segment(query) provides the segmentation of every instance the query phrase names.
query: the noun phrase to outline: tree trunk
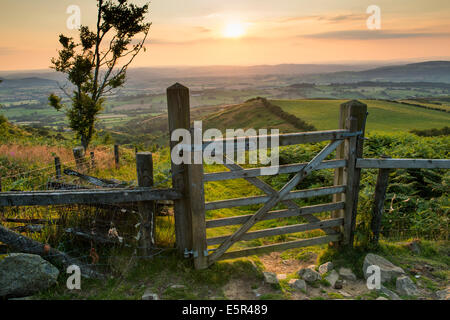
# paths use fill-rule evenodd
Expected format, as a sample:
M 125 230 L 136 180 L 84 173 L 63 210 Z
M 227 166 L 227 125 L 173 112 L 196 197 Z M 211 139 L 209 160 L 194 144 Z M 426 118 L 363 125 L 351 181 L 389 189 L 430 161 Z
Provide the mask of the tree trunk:
M 46 245 L 16 233 L 0 225 L 0 241 L 6 244 L 11 248 L 22 253 L 34 254 L 42 256 L 46 260 L 57 265 L 62 266 L 66 268 L 71 265 L 76 265 L 80 267 L 82 276 L 86 278 L 96 278 L 101 279 L 105 276 L 95 271 L 77 259 L 71 257 L 65 253 L 52 248 L 47 249 Z

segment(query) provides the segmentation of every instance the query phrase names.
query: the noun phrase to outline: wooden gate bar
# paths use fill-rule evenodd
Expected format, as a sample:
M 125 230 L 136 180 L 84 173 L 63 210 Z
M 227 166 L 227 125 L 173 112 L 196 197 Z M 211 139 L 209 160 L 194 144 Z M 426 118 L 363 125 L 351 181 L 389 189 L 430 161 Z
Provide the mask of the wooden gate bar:
M 345 129 L 337 129 L 339 130 L 318 131 L 273 135 L 279 137 L 279 146 L 285 146 L 321 142 L 331 140 L 341 140 L 351 136 L 357 135 L 357 133 L 352 133 Z M 256 146 L 255 146 L 250 142 L 256 138 L 248 136 L 246 137 L 239 137 L 224 139 L 203 140 L 203 149 L 205 149 L 208 145 L 222 143 L 223 150 L 226 150 L 227 143 L 234 144 L 234 150 L 238 150 L 240 141 L 244 140 L 243 143 L 245 150 L 254 150 Z M 271 148 L 271 142 L 270 135 L 262 135 L 257 137 L 267 139 L 267 148 Z
M 189 193 L 189 206 L 191 211 L 192 227 L 192 252 L 196 252 L 196 256 L 194 256 L 194 264 L 196 269 L 203 269 L 207 267 L 207 256 L 203 253 L 207 250 L 206 235 L 205 208 L 205 201 L 203 179 L 203 163 L 199 164 L 190 164 L 188 167 L 188 175 L 190 184 Z M 193 152 L 191 155 L 193 160 L 195 156 Z
M 356 162 L 356 167 L 364 169 L 376 168 L 383 169 L 402 169 L 400 168 L 409 169 L 450 169 L 450 160 L 446 159 L 381 159 L 359 158 Z
M 283 210 L 269 211 L 260 221 L 292 217 L 296 216 L 300 216 L 336 210 L 344 208 L 344 202 L 337 203 L 333 203 L 308 206 L 302 207 L 296 210 L 289 209 Z M 233 225 L 237 225 L 245 223 L 252 215 L 241 215 L 243 216 L 238 216 L 208 220 L 206 222 L 206 228 L 214 228 L 228 226 Z
M 250 169 L 244 169 L 240 171 L 230 171 L 207 173 L 204 176 L 204 182 L 217 181 L 234 179 L 256 177 L 263 176 L 261 169 L 263 168 L 252 168 Z M 308 163 L 299 163 L 295 164 L 281 165 L 275 168 L 279 169 L 277 174 L 295 173 L 304 168 Z M 314 170 L 332 169 L 344 167 L 347 165 L 346 160 L 328 160 L 323 162 Z M 273 167 L 265 167 L 266 171 L 267 170 Z
M 298 224 L 266 229 L 249 232 L 243 235 L 240 240 L 250 240 L 260 238 L 301 232 L 318 229 L 322 229 L 339 226 L 343 225 L 344 218 L 337 218 L 339 219 L 320 220 L 317 222 L 308 223 L 304 224 Z M 230 235 L 226 235 L 207 239 L 208 246 L 220 244 L 224 242 Z
M 222 255 L 237 241 L 259 220 L 272 208 L 280 201 L 284 199 L 289 193 L 293 189 L 308 175 L 330 154 L 342 143 L 342 140 L 336 140 L 331 142 L 318 154 L 310 161 L 308 165 L 299 172 L 275 195 L 273 196 L 245 223 L 215 251 L 208 257 L 208 263 L 209 265 L 215 262 Z
M 238 198 L 208 202 L 205 205 L 206 210 L 213 210 L 227 208 L 250 205 L 261 204 L 267 202 L 270 198 L 270 196 L 253 196 L 255 197 Z M 325 187 L 295 191 L 293 191 L 287 194 L 284 199 L 290 200 L 323 196 L 341 193 L 345 193 L 346 189 L 346 185 L 340 185 L 342 186 Z
M 362 158 L 365 125 L 367 114 L 367 105 L 356 100 L 352 100 L 340 105 L 340 109 L 339 128 L 348 130 L 354 132 L 361 133 L 356 140 L 356 147 L 355 144 L 355 138 L 349 136 L 345 143 L 337 148 L 336 153 L 336 159 L 347 159 L 351 158 L 351 162 L 347 160 L 347 166 L 343 168 L 336 168 L 334 178 L 334 185 L 346 185 L 348 189 L 345 194 L 336 194 L 332 197 L 334 202 L 346 201 L 346 205 L 345 209 L 336 211 L 332 213 L 332 218 L 345 217 L 349 218 L 343 223 L 347 225 L 344 242 L 348 244 L 352 243 L 353 236 L 354 222 L 356 218 L 359 187 L 360 169 L 355 167 L 356 158 Z M 356 118 L 356 123 L 354 128 L 350 128 L 351 123 L 347 121 L 350 118 Z M 341 232 L 345 231 L 342 227 Z M 339 243 L 334 244 L 339 246 Z M 351 195 L 347 195 L 351 192 Z
M 276 244 L 267 245 L 246 249 L 227 252 L 220 256 L 217 260 L 233 259 L 241 257 L 266 253 L 277 251 L 282 251 L 295 248 L 317 245 L 332 242 L 339 241 L 342 235 L 338 234 L 339 235 L 329 235 L 325 236 L 299 240 L 287 242 Z

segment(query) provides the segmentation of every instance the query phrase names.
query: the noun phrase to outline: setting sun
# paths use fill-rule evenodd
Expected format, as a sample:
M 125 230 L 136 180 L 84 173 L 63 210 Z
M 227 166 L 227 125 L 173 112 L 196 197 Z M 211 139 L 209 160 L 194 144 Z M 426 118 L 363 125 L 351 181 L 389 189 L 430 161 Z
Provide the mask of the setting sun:
M 223 35 L 227 38 L 237 38 L 242 37 L 245 33 L 245 29 L 242 23 L 236 22 L 232 23 L 230 23 L 226 25 Z

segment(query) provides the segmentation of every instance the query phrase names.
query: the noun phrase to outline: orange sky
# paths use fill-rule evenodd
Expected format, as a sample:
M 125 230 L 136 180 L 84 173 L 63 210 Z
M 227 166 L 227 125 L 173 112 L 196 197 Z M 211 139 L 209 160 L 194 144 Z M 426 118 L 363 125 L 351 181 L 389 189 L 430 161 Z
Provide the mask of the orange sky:
M 147 50 L 136 59 L 133 66 L 208 65 L 245 65 L 291 63 L 352 62 L 374 60 L 394 60 L 450 58 L 450 1 L 446 0 L 370 0 L 318 0 L 314 1 L 294 0 L 152 0 L 149 20 L 153 23 Z M 69 16 L 65 11 L 70 4 L 80 6 L 82 24 L 94 25 L 96 8 L 94 0 L 0 0 L 0 70 L 37 69 L 49 68 L 51 57 L 55 56 L 58 48 L 58 33 L 76 36 L 74 31 L 67 29 L 66 22 Z M 369 16 L 366 12 L 367 6 L 377 4 L 381 10 L 381 30 L 367 30 L 366 21 Z M 225 38 L 224 31 L 232 24 L 237 25 L 244 34 L 238 38 Z M 145 1 L 136 0 L 140 5 Z

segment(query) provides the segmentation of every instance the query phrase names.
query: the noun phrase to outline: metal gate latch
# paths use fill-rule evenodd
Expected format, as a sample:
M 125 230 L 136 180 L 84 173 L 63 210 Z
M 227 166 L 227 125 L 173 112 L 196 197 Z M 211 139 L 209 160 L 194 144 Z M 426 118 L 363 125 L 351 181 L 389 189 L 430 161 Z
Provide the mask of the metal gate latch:
M 193 250 L 188 250 L 186 247 L 184 251 L 184 256 L 185 258 L 189 258 L 190 254 L 191 255 L 195 258 L 199 257 L 198 256 L 198 252 Z

